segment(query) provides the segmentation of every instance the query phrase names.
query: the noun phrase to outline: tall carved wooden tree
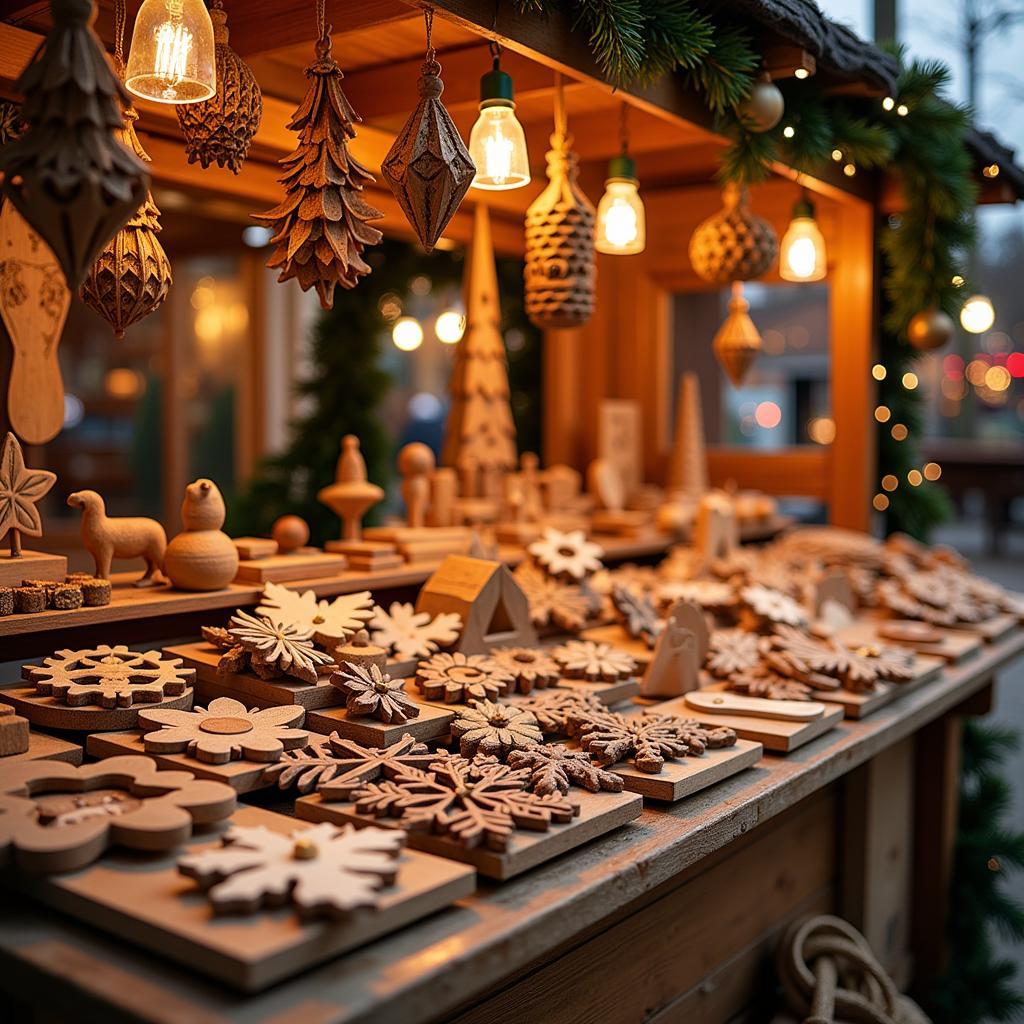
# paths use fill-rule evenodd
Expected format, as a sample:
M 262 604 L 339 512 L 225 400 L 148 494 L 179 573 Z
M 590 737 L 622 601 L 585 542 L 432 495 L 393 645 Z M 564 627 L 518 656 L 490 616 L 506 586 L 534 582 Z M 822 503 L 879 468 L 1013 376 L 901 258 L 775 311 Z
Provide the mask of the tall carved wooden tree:
M 362 257 L 363 250 L 380 242 L 383 234 L 367 222 L 384 215 L 365 201 L 361 191 L 376 179 L 348 152 L 348 142 L 356 137 L 354 123 L 360 120 L 342 90 L 343 73 L 331 53 L 330 27 L 323 24 L 323 3 L 318 4 L 319 37 L 316 46 L 317 60 L 305 69 L 310 86 L 288 127 L 300 134 L 297 149 L 280 163 L 287 169 L 280 180 L 286 191 L 285 200 L 272 210 L 253 218 L 272 226 L 274 250 L 266 266 L 280 270 L 278 281 L 296 278 L 303 290 L 315 287 L 323 308 L 332 308 L 335 285 L 351 290 L 371 269 Z
M 708 490 L 707 457 L 705 442 L 699 379 L 695 373 L 684 373 L 680 379 L 676 408 L 674 441 L 670 460 L 668 482 L 670 491 L 683 497 L 696 501 Z
M 489 216 L 485 205 L 477 203 L 473 239 L 465 270 L 464 293 L 466 328 L 457 350 L 449 387 L 451 403 L 441 461 L 459 472 L 462 496 L 499 498 L 504 474 L 515 469 L 517 464 L 516 432 L 509 400 L 507 356 L 500 328 L 501 315 Z

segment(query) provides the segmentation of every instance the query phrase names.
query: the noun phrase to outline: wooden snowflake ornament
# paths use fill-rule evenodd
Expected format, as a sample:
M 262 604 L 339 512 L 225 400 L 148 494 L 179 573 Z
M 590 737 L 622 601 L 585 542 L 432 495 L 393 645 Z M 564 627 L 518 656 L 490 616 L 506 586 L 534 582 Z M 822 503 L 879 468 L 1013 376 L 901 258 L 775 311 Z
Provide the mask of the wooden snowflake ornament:
M 536 692 L 527 699 L 518 702 L 517 706 L 533 715 L 544 735 L 565 736 L 569 734 L 569 720 L 574 715 L 603 710 L 604 706 L 593 694 L 577 690 L 563 689 L 552 689 L 538 693 Z
M 632 677 L 637 672 L 637 664 L 632 655 L 616 649 L 610 644 L 591 641 L 572 640 L 552 649 L 550 654 L 562 667 L 563 674 L 568 678 L 576 678 L 594 682 L 611 682 Z
M 262 907 L 274 907 L 291 903 L 302 919 L 323 916 L 341 918 L 357 909 L 378 907 L 380 890 L 395 882 L 398 858 L 405 843 L 405 834 L 398 830 L 322 823 L 284 835 L 263 827 L 232 826 L 223 837 L 223 846 L 184 856 L 178 860 L 179 873 L 198 882 L 217 914 L 253 913 Z
M 354 717 L 369 716 L 386 723 L 403 723 L 420 715 L 421 707 L 404 692 L 404 680 L 394 680 L 376 665 L 361 665 L 349 664 L 341 671 L 330 676 L 330 683 L 346 694 L 346 707 L 349 714 Z
M 543 736 L 536 720 L 531 713 L 518 705 L 503 705 L 486 700 L 482 700 L 460 710 L 452 724 L 452 736 L 459 741 L 460 752 L 463 757 L 471 757 L 477 753 L 503 758 L 513 750 L 527 748 L 542 742 Z
M 649 647 L 653 648 L 665 625 L 664 621 L 659 616 L 649 596 L 615 582 L 611 590 L 611 599 L 626 631 L 631 637 L 642 640 Z
M 341 595 L 329 601 L 318 599 L 312 590 L 298 592 L 268 581 L 264 586 L 261 602 L 256 610 L 257 614 L 274 622 L 309 632 L 316 643 L 329 650 L 348 640 L 357 632 L 365 627 L 375 612 L 372 597 L 369 591 Z
M 374 643 L 386 649 L 398 659 L 426 658 L 456 641 L 462 632 L 462 617 L 457 613 L 442 613 L 432 618 L 428 612 L 416 612 L 412 603 L 392 602 L 387 611 L 376 605 L 368 623 Z
M 409 771 L 390 780 L 370 784 L 355 791 L 352 795 L 357 813 L 379 818 L 394 818 L 407 831 L 428 832 L 444 836 L 467 848 L 483 847 L 500 853 L 507 849 L 517 829 L 539 832 L 547 831 L 551 825 L 569 823 L 579 812 L 579 805 L 556 793 L 541 796 L 529 790 L 530 772 L 524 769 L 514 770 L 503 764 L 489 761 L 478 766 L 463 757 L 451 757 L 433 764 L 428 772 Z
M 501 647 L 492 650 L 491 657 L 514 677 L 514 690 L 528 695 L 535 688 L 542 689 L 557 682 L 561 674 L 560 666 L 547 652 L 536 648 L 516 647 Z
M 302 707 L 294 705 L 247 709 L 241 702 L 227 697 L 217 697 L 205 708 L 183 711 L 167 709 L 143 709 L 139 715 L 140 728 L 144 731 L 143 744 L 147 753 L 184 753 L 206 763 L 223 764 L 233 760 L 260 762 L 276 762 L 285 751 L 304 746 L 308 741 L 308 732 L 293 727 L 301 723 L 305 713 Z
M 604 552 L 601 546 L 588 540 L 582 530 L 564 532 L 548 526 L 540 538 L 529 545 L 528 552 L 553 576 L 566 576 L 578 581 L 602 568 L 602 559 Z
M 94 648 L 75 650 L 65 649 L 45 658 L 41 666 L 25 666 L 25 678 L 34 683 L 38 694 L 57 698 L 69 706 L 131 707 L 135 704 L 156 703 L 167 697 L 182 695 L 194 682 L 195 669 L 183 667 L 181 658 L 165 658 L 161 651 L 135 652 L 122 645 L 116 646 L 100 645 Z
M 740 597 L 749 609 L 758 617 L 772 624 L 784 624 L 796 627 L 805 626 L 809 620 L 804 608 L 793 599 L 782 592 L 757 583 L 744 587 L 740 592 Z
M 507 758 L 507 765 L 513 769 L 524 769 L 530 771 L 530 789 L 541 796 L 556 793 L 567 794 L 571 785 L 592 792 L 622 792 L 624 783 L 620 777 L 595 764 L 589 753 L 579 750 L 572 750 L 561 744 L 545 744 L 511 752 Z
M 313 647 L 311 632 L 292 625 L 280 623 L 239 610 L 231 619 L 228 632 L 234 641 L 249 655 L 251 666 L 256 671 L 263 669 L 272 674 L 292 676 L 312 685 L 318 682 L 318 668 L 333 665 L 331 657 Z
M 569 632 L 578 633 L 584 628 L 590 615 L 596 610 L 594 599 L 578 585 L 564 583 L 550 576 L 531 561 L 520 563 L 513 575 L 527 599 L 531 621 L 537 626 L 554 626 Z
M 160 771 L 148 756 L 118 756 L 80 767 L 61 762 L 42 760 L 0 766 L 0 863 L 13 854 L 21 868 L 31 872 L 50 873 L 78 870 L 97 859 L 109 846 L 118 845 L 146 851 L 170 850 L 191 836 L 193 824 L 209 825 L 228 817 L 236 807 L 235 791 L 222 783 L 196 779 L 186 771 Z
M 418 664 L 414 681 L 426 699 L 451 704 L 484 699 L 493 700 L 508 693 L 513 683 L 513 675 L 492 657 L 485 655 L 466 655 L 456 651 L 452 654 L 440 653 Z
M 42 535 L 42 520 L 36 505 L 49 492 L 56 480 L 56 474 L 48 471 L 26 469 L 21 444 L 12 432 L 8 432 L 0 452 L 0 541 L 7 537 L 12 559 L 21 556 L 21 535 L 37 537 Z
M 761 663 L 760 636 L 741 629 L 734 628 L 713 631 L 709 639 L 709 648 L 706 660 L 706 668 L 716 676 L 726 678 L 738 673 L 752 670 Z

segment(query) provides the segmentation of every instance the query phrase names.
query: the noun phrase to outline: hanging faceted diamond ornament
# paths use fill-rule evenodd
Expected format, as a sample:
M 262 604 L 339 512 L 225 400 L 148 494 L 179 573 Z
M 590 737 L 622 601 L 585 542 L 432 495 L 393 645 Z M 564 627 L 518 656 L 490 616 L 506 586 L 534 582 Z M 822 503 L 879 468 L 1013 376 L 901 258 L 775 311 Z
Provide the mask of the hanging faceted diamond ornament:
M 210 16 L 213 24 L 216 56 L 216 95 L 203 102 L 176 105 L 176 112 L 182 131 L 189 163 L 199 162 L 204 169 L 215 163 L 238 174 L 261 122 L 263 107 L 261 90 L 249 66 L 229 45 L 229 32 L 222 0 L 210 0 Z
M 476 168 L 456 127 L 440 99 L 444 86 L 440 76 L 441 68 L 431 43 L 433 11 L 425 11 L 427 50 L 418 85 L 419 103 L 394 142 L 381 167 L 383 175 L 427 252 L 431 251 L 471 185 Z

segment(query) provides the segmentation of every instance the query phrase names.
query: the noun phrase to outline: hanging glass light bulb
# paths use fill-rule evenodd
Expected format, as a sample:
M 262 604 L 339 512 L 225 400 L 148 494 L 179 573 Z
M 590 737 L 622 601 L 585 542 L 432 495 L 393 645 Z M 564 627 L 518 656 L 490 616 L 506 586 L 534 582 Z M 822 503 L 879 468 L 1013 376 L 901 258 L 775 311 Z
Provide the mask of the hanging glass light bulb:
M 644 205 L 638 191 L 635 161 L 628 154 L 627 113 L 628 107 L 623 103 L 620 126 L 621 144 L 621 153 L 609 162 L 609 176 L 605 184 L 605 191 L 598 205 L 595 247 L 598 252 L 621 255 L 638 253 L 644 251 L 646 238 Z
M 127 64 L 125 85 L 130 92 L 144 99 L 171 104 L 188 104 L 210 99 L 216 93 L 216 56 L 213 24 L 203 0 L 144 0 L 137 15 Z
M 511 76 L 500 68 L 500 47 L 492 42 L 493 67 L 480 78 L 480 114 L 471 131 L 469 146 L 469 153 L 477 169 L 471 187 L 493 191 L 515 189 L 527 185 L 530 180 L 528 153 L 524 131 L 515 114 L 513 83 Z
M 827 268 L 825 242 L 815 218 L 815 209 L 805 190 L 793 208 L 792 219 L 781 243 L 779 274 L 785 280 L 799 282 L 817 281 L 825 277 Z
M 993 326 L 995 318 L 995 311 L 991 300 L 985 295 L 977 294 L 968 298 L 961 309 L 960 316 L 961 325 L 968 332 L 978 334 L 986 332 Z

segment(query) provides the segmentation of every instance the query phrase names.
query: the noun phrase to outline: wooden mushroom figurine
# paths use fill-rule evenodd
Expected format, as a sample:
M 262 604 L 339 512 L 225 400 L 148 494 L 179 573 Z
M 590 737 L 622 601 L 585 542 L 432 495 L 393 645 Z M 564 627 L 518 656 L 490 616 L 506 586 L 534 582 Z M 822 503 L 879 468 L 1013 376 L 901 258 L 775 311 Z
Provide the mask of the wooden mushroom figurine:
M 342 452 L 337 464 L 336 481 L 318 492 L 318 500 L 335 512 L 343 522 L 342 540 L 355 541 L 360 539 L 360 526 L 362 517 L 369 508 L 378 503 L 385 497 L 383 489 L 367 480 L 366 465 L 360 450 L 358 437 L 350 434 L 342 438 Z
M 146 572 L 134 585 L 147 587 L 164 581 L 161 572 L 167 544 L 164 528 L 155 520 L 142 517 L 110 517 L 106 515 L 104 499 L 94 490 L 83 490 L 70 494 L 67 500 L 67 506 L 82 510 L 81 533 L 84 547 L 92 554 L 95 562 L 95 577 L 109 580 L 112 560 L 116 558 L 143 558 L 146 565 Z
M 239 556 L 234 543 L 222 530 L 226 513 L 225 505 L 219 488 L 209 479 L 201 478 L 188 485 L 181 508 L 183 531 L 173 538 L 167 547 L 164 562 L 164 572 L 178 589 L 194 591 L 207 591 L 224 588 L 234 579 L 238 569 Z

